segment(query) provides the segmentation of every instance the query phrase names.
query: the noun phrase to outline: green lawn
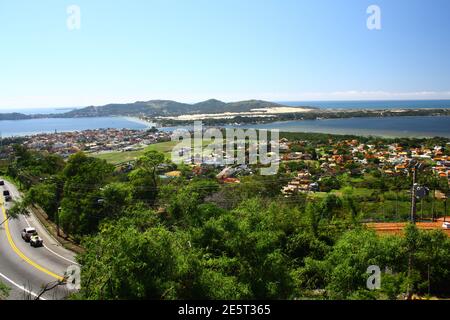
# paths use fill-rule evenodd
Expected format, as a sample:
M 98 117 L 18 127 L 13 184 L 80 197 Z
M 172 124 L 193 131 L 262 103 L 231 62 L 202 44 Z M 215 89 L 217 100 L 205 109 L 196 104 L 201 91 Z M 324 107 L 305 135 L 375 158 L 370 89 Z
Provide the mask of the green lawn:
M 339 190 L 334 190 L 331 192 L 339 196 L 343 196 L 346 192 L 347 190 L 351 190 L 350 192 L 353 196 L 362 197 L 369 197 L 373 195 L 374 191 L 374 190 L 369 189 L 365 188 L 352 188 L 344 187 Z
M 168 159 L 172 158 L 171 157 L 171 152 L 174 147 L 180 142 L 177 141 L 169 141 L 165 142 L 157 143 L 149 146 L 142 150 L 137 151 L 123 152 L 119 151 L 97 154 L 91 154 L 91 156 L 101 159 L 105 160 L 112 164 L 117 164 L 135 160 L 142 155 L 144 152 L 152 150 L 161 152 L 165 154 Z M 208 140 L 203 140 L 203 146 L 209 145 L 210 141 Z
M 141 151 L 123 152 L 113 152 L 98 154 L 91 154 L 91 156 L 101 159 L 105 160 L 110 163 L 115 164 L 117 164 L 125 162 L 134 160 L 140 156 L 141 156 L 144 151 L 140 150 Z
M 121 163 L 135 160 L 139 157 L 143 155 L 144 152 L 151 150 L 153 150 L 165 153 L 168 158 L 170 158 L 170 152 L 177 143 L 177 141 L 169 141 L 150 145 L 144 149 L 137 151 L 131 151 L 127 152 L 117 151 L 105 153 L 97 154 L 91 154 L 91 156 L 101 159 L 105 160 L 112 164 L 117 164 Z

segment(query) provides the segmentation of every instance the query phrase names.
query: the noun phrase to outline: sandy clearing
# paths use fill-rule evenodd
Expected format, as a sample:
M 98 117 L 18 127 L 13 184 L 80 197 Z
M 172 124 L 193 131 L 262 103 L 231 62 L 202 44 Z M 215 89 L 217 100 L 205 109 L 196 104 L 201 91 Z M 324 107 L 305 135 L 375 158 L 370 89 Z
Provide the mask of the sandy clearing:
M 203 114 L 183 115 L 172 117 L 158 117 L 161 119 L 180 120 L 189 121 L 205 119 L 231 119 L 238 116 L 253 117 L 268 117 L 272 115 L 288 113 L 302 113 L 315 111 L 315 109 L 304 108 L 300 107 L 272 107 L 274 108 L 269 108 L 253 109 L 249 112 L 228 112 L 213 114 Z

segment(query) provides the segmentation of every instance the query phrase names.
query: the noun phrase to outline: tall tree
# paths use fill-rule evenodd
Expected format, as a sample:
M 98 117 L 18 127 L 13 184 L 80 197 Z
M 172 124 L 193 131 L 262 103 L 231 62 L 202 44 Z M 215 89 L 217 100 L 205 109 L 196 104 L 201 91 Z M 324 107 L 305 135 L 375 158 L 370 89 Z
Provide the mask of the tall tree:
M 97 231 L 97 227 L 100 221 L 105 218 L 101 211 L 102 197 L 101 189 L 106 183 L 114 171 L 114 167 L 103 160 L 89 157 L 82 153 L 77 153 L 69 158 L 69 160 L 63 172 L 65 181 L 64 188 L 64 196 L 61 205 L 60 222 L 64 229 L 68 232 L 75 235 L 80 235 L 89 234 Z

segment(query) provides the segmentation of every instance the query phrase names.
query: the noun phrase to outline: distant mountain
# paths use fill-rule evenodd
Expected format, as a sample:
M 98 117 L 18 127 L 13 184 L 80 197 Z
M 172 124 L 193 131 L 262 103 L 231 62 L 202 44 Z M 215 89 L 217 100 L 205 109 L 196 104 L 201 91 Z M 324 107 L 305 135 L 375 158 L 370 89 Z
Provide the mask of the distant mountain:
M 279 108 L 277 107 L 288 107 L 288 106 L 266 101 L 258 100 L 249 100 L 245 101 L 228 103 L 227 105 L 229 109 L 230 112 L 245 112 L 250 111 L 254 109 Z
M 91 117 L 120 116 L 147 116 L 151 117 L 164 116 L 173 116 L 199 114 L 213 114 L 229 112 L 248 112 L 254 109 L 265 109 L 270 108 L 289 107 L 281 104 L 259 100 L 252 100 L 228 103 L 223 102 L 215 99 L 211 99 L 205 101 L 193 104 L 182 103 L 169 100 L 138 101 L 133 103 L 119 104 L 110 104 L 102 106 L 91 106 L 72 110 L 64 113 L 44 114 L 37 114 L 29 115 L 18 113 L 0 113 L 0 120 L 17 120 L 43 118 L 68 118 Z M 300 108 L 306 108 L 311 109 L 311 107 L 297 107 Z
M 281 107 L 287 107 L 287 106 L 265 101 L 257 100 L 252 100 L 228 103 L 223 102 L 215 99 L 212 99 L 193 104 L 180 103 L 175 101 L 165 100 L 153 100 L 145 102 L 141 101 L 127 104 L 110 104 L 103 106 L 96 107 L 92 106 L 84 108 L 73 110 L 69 112 L 58 115 L 51 115 L 59 117 L 85 117 L 108 116 L 137 116 L 141 115 L 150 116 L 175 116 L 187 114 L 201 114 L 206 113 L 211 114 L 229 112 L 247 112 L 253 109 L 257 109 Z
M 61 116 L 70 118 L 75 117 L 89 117 L 112 116 L 128 116 L 145 115 L 150 116 L 179 114 L 187 111 L 192 105 L 166 100 L 152 100 L 154 101 L 142 102 L 138 102 L 126 104 L 110 104 L 98 107 L 92 106 L 74 110 L 61 114 Z
M 198 103 L 191 106 L 191 110 L 187 113 L 193 114 L 200 113 L 208 113 L 215 114 L 213 113 L 236 112 L 248 112 L 254 109 L 272 108 L 279 107 L 288 107 L 276 103 L 259 100 L 250 100 L 237 102 L 227 103 L 215 99 L 211 99 L 206 101 Z
M 22 120 L 29 119 L 33 118 L 31 116 L 20 113 L 0 113 L 0 121 L 5 120 Z
M 208 110 L 222 110 L 226 108 L 227 104 L 227 103 L 215 99 L 211 99 L 201 102 L 197 103 L 193 105 L 193 109 L 197 110 L 197 112 L 200 112 Z

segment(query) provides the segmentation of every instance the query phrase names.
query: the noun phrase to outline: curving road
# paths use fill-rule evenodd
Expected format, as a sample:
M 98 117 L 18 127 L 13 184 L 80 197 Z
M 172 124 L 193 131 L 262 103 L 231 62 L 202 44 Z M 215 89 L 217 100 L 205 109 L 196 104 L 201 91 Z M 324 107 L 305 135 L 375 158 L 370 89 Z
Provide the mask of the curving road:
M 76 264 L 74 253 L 65 249 L 55 240 L 32 214 L 28 217 L 22 216 L 17 219 L 11 220 L 0 226 L 0 281 L 11 288 L 9 299 L 15 300 L 28 299 L 35 299 L 46 285 L 54 284 L 63 277 L 65 272 L 69 266 Z M 6 211 L 12 206 L 12 202 L 5 202 L 3 196 L 3 190 L 9 190 L 14 200 L 20 198 L 20 193 L 14 185 L 5 180 L 5 185 L 0 187 L 0 223 L 4 221 L 6 217 Z M 44 247 L 36 248 L 32 247 L 21 238 L 21 230 L 30 226 L 36 228 L 39 235 L 44 241 Z M 59 299 L 64 299 L 70 292 L 65 285 L 61 285 L 50 291 L 45 292 L 41 297 L 42 300 Z

